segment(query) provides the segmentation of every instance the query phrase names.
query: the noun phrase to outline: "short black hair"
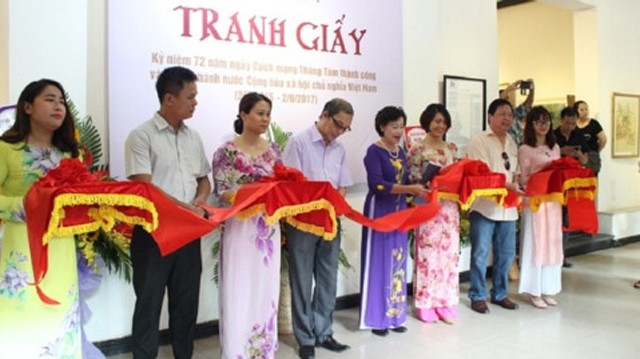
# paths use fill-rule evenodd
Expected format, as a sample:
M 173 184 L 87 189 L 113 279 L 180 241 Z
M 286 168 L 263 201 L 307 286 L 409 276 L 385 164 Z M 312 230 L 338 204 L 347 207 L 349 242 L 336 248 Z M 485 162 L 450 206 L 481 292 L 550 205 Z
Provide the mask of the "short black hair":
M 567 107 L 563 108 L 560 114 L 561 119 L 562 118 L 567 117 L 577 117 L 577 112 L 574 108 L 570 107 Z
M 403 118 L 403 126 L 406 125 L 407 118 L 404 110 L 400 107 L 391 106 L 387 106 L 377 112 L 375 119 L 375 129 L 379 136 L 383 136 L 384 133 L 383 128 L 385 126 L 389 123 L 395 121 L 399 118 Z
M 157 79 L 156 87 L 157 95 L 161 105 L 165 95 L 169 93 L 175 96 L 178 96 L 180 92 L 184 87 L 185 83 L 190 83 L 198 80 L 197 76 L 194 72 L 187 68 L 179 66 L 171 67 L 164 69 Z
M 420 117 L 420 124 L 423 129 L 427 132 L 429 132 L 429 128 L 431 123 L 437 114 L 440 113 L 444 116 L 446 127 L 447 125 L 447 130 L 452 126 L 451 117 L 448 111 L 444 105 L 438 103 L 434 103 L 429 105 L 422 113 Z
M 488 113 L 493 116 L 499 107 L 504 106 L 509 106 L 513 113 L 513 106 L 508 100 L 499 98 L 494 100 L 490 103 L 488 110 Z

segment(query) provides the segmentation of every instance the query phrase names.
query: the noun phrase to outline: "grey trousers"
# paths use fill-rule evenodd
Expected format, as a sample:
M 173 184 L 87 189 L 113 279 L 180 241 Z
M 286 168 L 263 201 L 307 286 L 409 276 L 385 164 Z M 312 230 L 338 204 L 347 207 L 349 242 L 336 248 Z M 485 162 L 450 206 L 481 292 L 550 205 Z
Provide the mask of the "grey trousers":
M 289 275 L 291 287 L 293 331 L 299 346 L 312 346 L 325 341 L 327 337 L 332 335 L 333 314 L 336 301 L 338 257 L 341 243 L 340 228 L 338 228 L 338 233 L 332 241 L 326 241 L 318 236 L 301 231 L 289 225 L 286 226 L 287 245 L 289 265 Z M 312 285 L 315 280 L 315 287 Z

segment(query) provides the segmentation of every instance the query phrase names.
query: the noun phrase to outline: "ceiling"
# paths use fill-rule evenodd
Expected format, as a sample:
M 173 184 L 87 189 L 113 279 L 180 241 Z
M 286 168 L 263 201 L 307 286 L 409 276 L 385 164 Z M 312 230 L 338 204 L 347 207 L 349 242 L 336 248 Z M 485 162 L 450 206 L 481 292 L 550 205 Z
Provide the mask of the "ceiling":
M 496 0 L 497 2 L 497 8 L 499 9 L 511 6 L 519 5 L 525 3 L 533 1 L 534 0 Z
M 497 8 L 500 9 L 512 6 L 519 5 L 535 1 L 548 4 L 562 8 L 574 11 L 580 11 L 590 9 L 594 6 L 586 4 L 581 1 L 577 0 L 496 0 L 497 4 Z

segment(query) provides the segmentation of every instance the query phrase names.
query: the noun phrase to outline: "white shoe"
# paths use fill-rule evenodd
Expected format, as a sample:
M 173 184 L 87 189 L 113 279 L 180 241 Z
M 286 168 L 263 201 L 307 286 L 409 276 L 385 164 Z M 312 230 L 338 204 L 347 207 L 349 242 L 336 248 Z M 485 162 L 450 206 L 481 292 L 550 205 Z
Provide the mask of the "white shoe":
M 530 301 L 534 307 L 541 309 L 545 309 L 548 307 L 546 302 L 540 297 L 532 296 L 529 297 Z

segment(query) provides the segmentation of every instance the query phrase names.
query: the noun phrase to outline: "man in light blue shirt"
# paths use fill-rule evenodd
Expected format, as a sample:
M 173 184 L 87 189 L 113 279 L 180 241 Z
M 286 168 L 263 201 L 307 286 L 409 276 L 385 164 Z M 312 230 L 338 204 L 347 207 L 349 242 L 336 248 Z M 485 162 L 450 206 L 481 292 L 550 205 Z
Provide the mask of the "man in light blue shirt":
M 332 327 L 337 287 L 338 256 L 340 249 L 341 237 L 339 228 L 335 238 L 328 242 L 319 236 L 301 231 L 288 224 L 286 230 L 292 301 L 293 331 L 300 348 L 298 353 L 301 359 L 315 358 L 315 345 L 336 352 L 342 352 L 350 347 L 334 340 Z M 298 169 L 311 181 L 329 181 L 342 195 L 353 182 L 346 160 L 346 149 L 336 139 L 350 129 L 354 113 L 351 104 L 343 99 L 335 98 L 326 103 L 317 122 L 304 131 L 290 138 L 284 151 L 282 158 L 285 165 Z

